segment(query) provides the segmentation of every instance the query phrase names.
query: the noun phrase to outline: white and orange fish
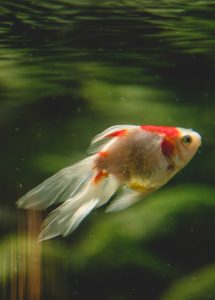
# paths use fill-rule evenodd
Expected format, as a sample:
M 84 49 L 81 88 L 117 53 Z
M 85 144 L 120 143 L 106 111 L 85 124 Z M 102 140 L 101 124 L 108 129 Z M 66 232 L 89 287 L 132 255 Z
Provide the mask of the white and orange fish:
M 165 184 L 181 169 L 189 162 L 194 155 L 201 144 L 201 138 L 199 134 L 193 130 L 173 127 L 157 126 L 118 125 L 109 128 L 96 136 L 92 141 L 89 150 L 90 156 L 76 164 L 68 167 L 60 171 L 30 191 L 18 200 L 18 207 L 22 208 L 39 210 L 44 209 L 53 204 L 59 203 L 63 203 L 50 214 L 44 222 L 44 228 L 40 236 L 40 240 L 45 240 L 60 235 L 66 236 L 77 228 L 83 219 L 95 208 L 99 207 L 107 202 L 120 187 L 119 194 L 107 208 L 106 212 L 112 212 L 119 211 L 128 207 Z

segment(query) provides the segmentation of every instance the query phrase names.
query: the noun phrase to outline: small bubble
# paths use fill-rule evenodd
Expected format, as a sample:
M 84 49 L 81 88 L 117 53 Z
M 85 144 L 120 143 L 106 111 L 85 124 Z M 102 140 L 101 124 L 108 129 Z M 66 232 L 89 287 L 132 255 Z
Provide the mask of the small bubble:
M 196 280 L 196 276 L 193 276 L 192 279 L 194 282 Z

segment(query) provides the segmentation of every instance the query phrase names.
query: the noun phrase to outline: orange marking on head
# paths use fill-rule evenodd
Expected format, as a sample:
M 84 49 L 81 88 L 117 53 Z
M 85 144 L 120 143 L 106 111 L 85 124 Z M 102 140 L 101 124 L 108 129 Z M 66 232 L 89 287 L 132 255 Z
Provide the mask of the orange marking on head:
M 103 177 L 109 176 L 108 175 L 107 171 L 103 170 L 99 170 L 98 172 L 93 179 L 93 183 L 95 183 L 95 184 L 99 182 L 99 181 L 103 179 Z
M 121 130 L 115 131 L 105 136 L 109 138 L 110 137 L 111 138 L 112 137 L 116 137 L 124 135 L 127 131 L 127 129 L 123 129 Z
M 162 153 L 166 156 L 170 157 L 173 153 L 174 154 L 175 147 L 174 140 L 170 139 L 165 137 L 161 143 L 161 147 Z
M 161 126 L 145 125 L 147 126 L 143 125 L 139 127 L 142 127 L 140 128 L 150 132 L 155 133 L 163 134 L 170 138 L 175 138 L 179 136 L 179 130 L 175 127 Z
M 160 126 L 153 126 L 151 125 L 145 126 L 144 125 L 140 127 L 143 129 L 152 133 L 157 133 L 163 135 L 163 141 L 161 142 L 161 146 L 162 152 L 164 155 L 170 157 L 173 153 L 174 155 L 175 147 L 175 139 L 180 135 L 179 131 L 176 127 Z

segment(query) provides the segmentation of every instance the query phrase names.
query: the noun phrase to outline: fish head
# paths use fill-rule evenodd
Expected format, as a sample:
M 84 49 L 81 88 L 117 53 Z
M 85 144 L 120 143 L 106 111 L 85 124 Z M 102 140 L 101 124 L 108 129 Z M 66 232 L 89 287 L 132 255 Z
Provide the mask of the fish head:
M 196 132 L 191 129 L 180 128 L 176 128 L 178 129 L 178 135 L 175 139 L 175 150 L 172 159 L 177 167 L 180 169 L 184 167 L 193 157 L 194 156 L 201 145 L 201 138 L 200 134 Z

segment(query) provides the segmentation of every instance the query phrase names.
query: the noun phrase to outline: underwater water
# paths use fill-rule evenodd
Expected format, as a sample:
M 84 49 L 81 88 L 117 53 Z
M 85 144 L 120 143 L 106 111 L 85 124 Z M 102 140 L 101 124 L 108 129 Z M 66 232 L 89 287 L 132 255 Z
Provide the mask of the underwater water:
M 0 21 L 0 122 L 1 144 L 0 253 L 0 299 L 20 300 L 73 299 L 131 300 L 141 299 L 152 300 L 215 299 L 215 190 L 214 185 L 215 163 L 215 141 L 214 137 L 215 121 L 215 66 L 215 28 L 214 23 L 215 7 L 211 0 L 177 1 L 169 0 L 151 1 L 59 0 L 53 1 L 1 0 Z M 106 128 L 117 124 L 149 124 L 175 126 L 196 129 L 202 136 L 202 147 L 191 162 L 164 187 L 141 202 L 124 211 L 113 214 L 105 214 L 103 206 L 92 213 L 73 234 L 65 238 L 60 237 L 40 243 L 36 242 L 42 221 L 49 211 L 37 212 L 16 209 L 16 200 L 30 189 L 60 169 L 86 157 L 86 150 L 92 137 Z

